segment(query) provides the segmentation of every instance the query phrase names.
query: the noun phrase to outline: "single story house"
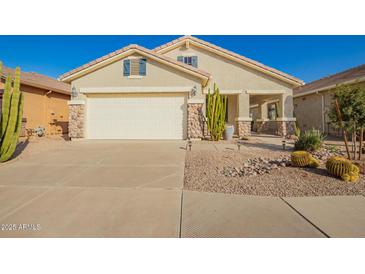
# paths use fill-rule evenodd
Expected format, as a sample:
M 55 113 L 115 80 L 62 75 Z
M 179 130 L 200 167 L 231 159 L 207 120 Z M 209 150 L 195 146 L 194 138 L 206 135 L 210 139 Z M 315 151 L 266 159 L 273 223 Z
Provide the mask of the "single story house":
M 152 50 L 133 44 L 99 58 L 60 76 L 61 81 L 71 84 L 72 98 L 69 103 L 70 109 L 69 134 L 70 138 L 107 139 L 173 139 L 202 138 L 205 131 L 204 115 L 208 90 L 213 88 L 215 82 L 220 89 L 220 93 L 228 95 L 227 123 L 234 124 L 238 136 L 250 135 L 252 122 L 258 131 L 284 135 L 293 130 L 293 102 L 292 89 L 303 84 L 301 80 L 275 69 L 192 36 L 184 36 Z M 268 105 L 271 101 L 276 103 L 276 116 L 268 116 Z M 251 112 L 256 109 L 254 120 Z
M 53 78 L 33 72 L 25 72 L 21 71 L 21 84 L 20 88 L 24 95 L 23 124 L 23 136 L 27 130 L 28 134 L 34 129 L 38 127 L 44 127 L 46 135 L 63 134 L 68 134 L 68 107 L 67 103 L 70 99 L 70 92 L 71 88 L 69 84 L 61 82 Z M 6 77 L 9 74 L 14 75 L 14 70 L 3 66 L 2 75 L 0 75 L 0 102 L 2 95 Z
M 352 84 L 354 83 L 365 84 L 365 64 L 358 66 L 320 79 L 294 89 L 294 114 L 297 120 L 298 126 L 303 130 L 313 129 L 318 129 L 328 135 L 333 135 L 337 136 L 341 135 L 341 131 L 330 126 L 330 121 L 327 114 L 332 102 L 332 94 L 336 85 L 345 84 Z

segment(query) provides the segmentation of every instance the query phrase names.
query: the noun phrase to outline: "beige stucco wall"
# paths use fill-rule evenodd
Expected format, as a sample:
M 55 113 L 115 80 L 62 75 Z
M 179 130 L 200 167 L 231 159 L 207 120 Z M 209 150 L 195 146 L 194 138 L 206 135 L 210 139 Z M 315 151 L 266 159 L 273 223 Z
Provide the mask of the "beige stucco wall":
M 322 116 L 321 105 L 322 103 L 320 94 L 314 94 L 312 95 L 294 98 L 294 114 L 297 120 L 297 124 L 301 130 L 307 130 L 313 128 L 323 130 L 322 125 Z
M 228 100 L 227 109 L 228 107 L 227 116 L 228 116 L 227 119 L 228 123 L 232 125 L 235 125 L 235 118 L 238 116 L 236 116 L 238 104 L 237 97 L 237 95 L 228 95 Z
M 339 131 L 332 128 L 329 124 L 328 112 L 331 106 L 332 99 L 331 90 L 327 90 L 316 94 L 312 94 L 295 98 L 294 99 L 294 113 L 297 119 L 298 126 L 303 130 L 313 129 L 318 129 L 327 134 L 335 134 L 337 135 Z M 321 107 L 323 103 L 323 108 Z
M 333 135 L 337 135 L 341 132 L 333 128 L 329 124 L 330 121 L 328 117 L 328 112 L 331 106 L 333 95 L 334 89 L 330 89 L 328 90 L 324 90 L 319 92 L 304 96 L 294 98 L 294 112 L 298 125 L 303 130 L 313 129 L 312 128 L 318 129 L 328 134 Z
M 24 96 L 24 101 L 23 118 L 27 118 L 26 129 L 33 129 L 39 126 L 46 128 L 46 134 L 65 134 L 68 130 L 68 109 L 67 102 L 71 96 L 52 92 L 47 95 L 45 94 L 50 90 L 46 90 L 26 85 L 21 85 L 21 90 Z M 58 121 L 53 125 L 49 124 L 54 118 Z M 0 81 L 0 89 L 3 89 L 4 83 Z
M 214 82 L 218 85 L 221 90 L 284 90 L 291 91 L 291 86 L 282 81 L 276 79 L 258 71 L 232 61 L 218 55 L 192 45 L 188 49 L 184 46 L 177 48 L 165 53 L 165 55 L 177 61 L 177 56 L 184 55 L 194 55 L 198 56 L 198 68 L 208 72 L 212 75 L 212 78 L 209 85 L 212 89 Z
M 208 72 L 213 76 L 207 88 L 213 88 L 214 83 L 217 84 L 221 91 L 230 90 L 245 91 L 239 95 L 239 106 L 237 114 L 241 117 L 249 117 L 249 95 L 244 93 L 246 90 L 280 90 L 285 91 L 284 97 L 285 109 L 285 117 L 293 117 L 293 113 L 292 90 L 293 86 L 285 82 L 253 69 L 198 47 L 192 45 L 188 48 L 182 46 L 165 53 L 165 55 L 176 60 L 178 55 L 186 56 L 193 55 L 198 56 L 198 68 Z
M 147 57 L 146 76 L 135 78 L 123 76 L 123 59 L 115 62 L 105 67 L 99 69 L 93 72 L 75 80 L 71 84 L 80 92 L 80 88 L 115 87 L 187 87 L 191 88 L 195 86 L 197 90 L 196 98 L 202 98 L 201 85 L 201 79 L 151 59 Z M 81 99 L 85 98 L 85 95 L 79 93 L 79 97 L 75 99 Z

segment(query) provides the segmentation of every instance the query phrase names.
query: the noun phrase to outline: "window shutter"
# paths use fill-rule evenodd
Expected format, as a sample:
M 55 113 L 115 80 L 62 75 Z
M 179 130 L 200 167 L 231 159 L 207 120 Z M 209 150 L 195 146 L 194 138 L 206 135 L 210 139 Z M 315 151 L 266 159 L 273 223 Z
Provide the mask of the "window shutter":
M 139 61 L 139 75 L 141 76 L 145 76 L 146 74 L 146 64 L 147 62 L 146 58 L 141 58 Z
M 131 60 L 127 59 L 123 61 L 123 75 L 126 76 L 130 76 L 130 61 Z
M 198 66 L 198 57 L 196 56 L 192 56 L 192 66 L 197 68 Z
M 183 56 L 178 56 L 177 59 L 177 61 L 182 62 L 183 62 Z

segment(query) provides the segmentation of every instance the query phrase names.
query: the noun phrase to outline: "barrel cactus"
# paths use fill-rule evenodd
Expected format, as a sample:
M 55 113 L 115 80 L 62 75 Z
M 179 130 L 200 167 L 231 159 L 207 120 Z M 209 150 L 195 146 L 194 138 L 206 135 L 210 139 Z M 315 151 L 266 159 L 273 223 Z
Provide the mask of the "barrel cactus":
M 291 154 L 291 160 L 294 166 L 303 167 L 310 167 L 317 168 L 319 165 L 319 161 L 312 156 L 309 152 L 305 151 L 296 151 Z
M 342 178 L 344 181 L 349 182 L 356 182 L 359 178 L 359 168 L 350 161 L 349 160 L 342 157 L 335 156 L 331 156 L 327 161 L 326 166 L 328 172 L 332 175 Z
M 225 128 L 226 111 L 227 105 L 227 97 L 223 96 L 219 93 L 219 89 L 214 83 L 214 91 L 211 95 L 209 88 L 207 99 L 207 127 L 213 141 L 217 141 L 221 139 Z
M 14 153 L 17 145 L 20 132 L 22 124 L 22 119 L 24 99 L 22 92 L 20 90 L 20 69 L 18 66 L 15 71 L 14 78 L 14 82 L 12 87 L 12 76 L 10 75 L 7 76 L 4 88 L 2 103 L 1 123 L 0 128 L 0 162 L 4 162 L 10 159 Z M 2 65 L 0 61 L 0 74 L 2 74 Z

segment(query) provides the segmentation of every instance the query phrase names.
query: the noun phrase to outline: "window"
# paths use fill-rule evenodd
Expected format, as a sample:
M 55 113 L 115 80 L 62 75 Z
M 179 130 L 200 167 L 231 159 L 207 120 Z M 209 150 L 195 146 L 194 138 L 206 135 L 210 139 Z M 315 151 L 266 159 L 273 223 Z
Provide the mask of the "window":
M 278 119 L 278 115 L 277 104 L 275 103 L 270 103 L 272 104 L 268 104 L 268 119 L 271 120 L 276 120 L 277 117 Z
M 123 75 L 126 76 L 146 76 L 146 65 L 147 61 L 146 58 L 131 58 L 129 59 L 125 59 L 123 62 Z
M 197 61 L 198 63 L 198 57 L 196 56 L 178 56 L 177 59 L 177 61 L 182 62 L 188 65 L 190 65 L 194 67 L 197 67 L 198 66 Z

